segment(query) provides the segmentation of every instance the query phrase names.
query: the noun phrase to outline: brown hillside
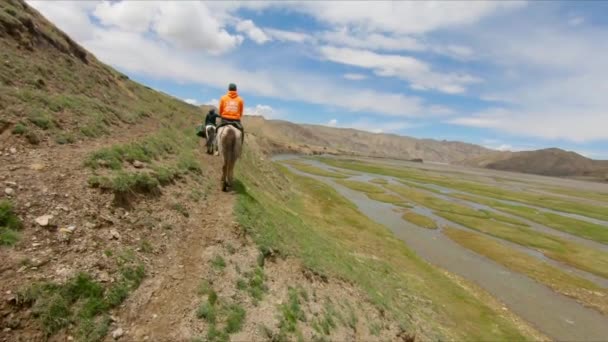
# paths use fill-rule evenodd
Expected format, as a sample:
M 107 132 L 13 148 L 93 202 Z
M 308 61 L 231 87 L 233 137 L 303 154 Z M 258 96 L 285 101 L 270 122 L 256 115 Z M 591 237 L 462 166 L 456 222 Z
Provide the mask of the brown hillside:
M 249 132 L 267 137 L 277 145 L 290 145 L 294 151 L 301 149 L 323 152 L 399 159 L 406 160 L 418 158 L 429 161 L 450 163 L 486 154 L 491 151 L 480 146 L 460 142 L 440 141 L 429 139 L 419 139 L 391 134 L 373 133 L 352 129 L 336 128 L 317 125 L 299 124 L 278 120 L 268 120 L 258 116 L 248 116 L 245 121 Z
M 566 151 L 556 148 L 550 148 L 532 151 L 512 152 L 497 152 L 475 158 L 469 159 L 464 163 L 470 166 L 484 167 L 492 169 L 552 176 L 573 177 L 588 177 L 603 180 L 608 172 L 608 162 L 590 159 L 570 151 Z

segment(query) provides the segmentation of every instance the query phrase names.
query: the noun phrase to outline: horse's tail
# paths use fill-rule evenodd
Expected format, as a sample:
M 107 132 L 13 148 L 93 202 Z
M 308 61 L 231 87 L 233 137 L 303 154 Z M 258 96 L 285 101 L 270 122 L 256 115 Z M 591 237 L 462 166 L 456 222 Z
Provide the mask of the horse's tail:
M 237 153 L 236 149 L 237 147 L 237 138 L 235 133 L 235 129 L 231 127 L 226 127 L 225 137 L 223 137 L 221 143 L 225 161 L 228 165 L 232 165 L 236 161 Z

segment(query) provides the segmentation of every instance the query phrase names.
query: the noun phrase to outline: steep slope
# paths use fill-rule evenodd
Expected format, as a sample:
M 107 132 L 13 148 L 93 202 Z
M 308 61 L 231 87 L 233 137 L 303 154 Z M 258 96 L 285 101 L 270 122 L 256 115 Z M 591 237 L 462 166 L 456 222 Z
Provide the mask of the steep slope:
M 608 162 L 590 159 L 570 151 L 566 151 L 556 148 L 549 148 L 533 151 L 511 152 L 498 152 L 467 160 L 465 164 L 471 166 L 483 167 L 492 169 L 516 172 L 528 173 L 551 176 L 574 177 L 584 177 L 601 180 L 605 180 L 608 175 Z
M 99 61 L 21 0 L 0 1 L 0 180 L 3 186 L 0 202 L 0 341 L 131 340 L 171 341 L 200 339 L 213 340 L 412 340 L 412 333 L 421 339 L 532 339 L 538 335 L 484 292 L 421 261 L 383 227 L 366 220 L 347 200 L 309 181 L 290 178 L 259 151 L 275 149 L 266 135 L 247 136 L 245 154 L 239 164 L 237 194 L 219 192 L 220 159 L 203 154 L 201 142 L 194 134 L 194 125 L 201 121 L 201 109 L 134 82 Z M 368 236 L 396 247 L 384 250 L 381 258 L 371 255 L 375 247 L 356 237 L 350 219 Z M 344 215 L 336 222 L 327 221 L 325 201 Z M 390 287 L 390 299 L 368 274 L 368 268 L 383 278 L 381 285 Z M 336 227 L 355 237 L 357 250 L 345 244 Z M 400 270 L 397 277 L 388 276 L 390 270 Z
M 430 161 L 451 163 L 469 158 L 487 154 L 490 150 L 476 145 L 459 142 L 443 141 L 428 139 L 419 139 L 391 134 L 373 133 L 352 129 L 336 128 L 314 125 L 298 124 L 277 120 L 267 120 L 262 117 L 248 117 L 246 122 L 249 132 L 267 137 L 277 145 L 283 146 L 287 144 L 295 151 L 302 150 L 306 152 L 325 153 L 334 153 L 391 158 L 406 160 L 418 158 Z

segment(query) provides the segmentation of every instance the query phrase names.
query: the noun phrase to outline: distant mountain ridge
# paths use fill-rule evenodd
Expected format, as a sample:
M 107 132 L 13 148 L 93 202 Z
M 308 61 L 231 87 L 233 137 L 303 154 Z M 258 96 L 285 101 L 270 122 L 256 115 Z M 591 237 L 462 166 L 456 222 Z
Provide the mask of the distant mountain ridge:
M 279 120 L 268 120 L 259 116 L 246 116 L 244 121 L 249 132 L 266 137 L 275 144 L 288 145 L 295 151 L 301 149 L 311 152 L 321 152 L 409 160 L 419 158 L 425 161 L 452 163 L 488 154 L 492 150 L 476 145 L 467 143 L 451 141 L 441 141 L 430 139 L 420 139 L 392 134 L 380 133 L 374 133 L 348 128 L 340 128 L 307 124 L 296 124 L 291 122 Z
M 580 177 L 594 179 L 608 180 L 608 161 L 590 159 L 572 151 L 567 151 L 557 148 L 547 148 L 533 151 L 509 152 L 495 152 L 465 160 L 462 164 L 469 166 L 486 168 L 500 170 L 535 174 L 551 176 L 572 177 Z
M 425 161 L 438 162 L 516 172 L 563 177 L 574 177 L 605 181 L 608 177 L 608 161 L 593 160 L 576 153 L 556 148 L 550 148 L 532 151 L 513 152 L 507 151 L 496 151 L 477 145 L 463 142 L 428 139 L 422 139 L 383 133 L 372 133 L 355 129 L 306 124 L 298 124 L 281 120 L 268 120 L 260 116 L 246 116 L 244 120 L 248 131 L 267 140 L 267 147 L 271 153 L 294 153 L 317 154 L 324 153 L 397 159 L 404 160 L 421 159 Z

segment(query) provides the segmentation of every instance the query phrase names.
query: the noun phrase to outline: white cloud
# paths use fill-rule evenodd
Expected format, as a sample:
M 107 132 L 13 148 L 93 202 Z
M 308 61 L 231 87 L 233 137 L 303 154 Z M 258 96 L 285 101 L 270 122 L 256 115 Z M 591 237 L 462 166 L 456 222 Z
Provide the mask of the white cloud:
M 556 108 L 553 112 L 515 111 L 503 109 L 495 109 L 477 113 L 471 116 L 454 118 L 446 121 L 452 124 L 471 127 L 486 128 L 507 132 L 514 135 L 538 137 L 548 139 L 564 139 L 580 143 L 596 140 L 608 140 L 608 133 L 604 127 L 608 127 L 608 116 L 603 110 L 599 112 L 591 112 L 579 111 L 573 117 L 573 109 L 562 109 Z
M 267 119 L 272 119 L 276 118 L 280 116 L 280 113 L 272 107 L 268 105 L 264 105 L 258 104 L 256 106 L 252 108 L 246 107 L 244 111 L 245 116 L 246 115 L 257 116 L 262 116 Z
M 406 36 L 400 36 L 396 37 L 378 33 L 360 32 L 354 32 L 350 31 L 346 28 L 342 28 L 337 30 L 323 32 L 319 34 L 319 38 L 325 42 L 332 45 L 375 50 L 400 51 L 421 51 L 426 50 L 426 46 L 414 38 Z
M 197 105 L 198 103 L 199 102 L 195 99 L 184 99 L 184 103 L 185 102 L 192 105 Z
M 314 41 L 314 38 L 308 34 L 299 32 L 290 31 L 268 28 L 264 28 L 264 32 L 272 38 L 276 40 L 281 41 L 294 42 L 301 43 L 309 41 Z
M 212 99 L 210 100 L 209 100 L 204 103 L 205 105 L 218 107 L 219 105 L 219 99 Z
M 369 78 L 365 75 L 356 73 L 347 73 L 343 75 L 344 78 L 350 80 L 354 80 L 358 81 L 359 80 L 363 80 Z
M 575 27 L 580 25 L 584 23 L 585 22 L 585 18 L 582 16 L 574 16 L 568 20 L 568 24 L 571 26 Z
M 374 133 L 393 133 L 403 129 L 410 128 L 414 126 L 408 122 L 404 121 L 392 121 L 388 122 L 378 121 L 372 121 L 365 119 L 355 121 L 348 123 L 341 123 L 335 118 L 330 120 L 324 125 L 330 127 L 350 128 Z
M 451 94 L 462 93 L 466 90 L 465 86 L 472 83 L 481 82 L 478 78 L 465 74 L 454 74 L 456 73 L 443 74 L 433 71 L 429 65 L 415 58 L 411 57 L 398 55 L 378 54 L 370 51 L 345 48 L 341 48 L 330 46 L 322 46 L 320 50 L 322 58 L 334 62 L 366 68 L 374 70 L 375 74 L 379 76 L 390 77 L 396 77 L 408 81 L 412 89 L 421 90 L 432 89 Z
M 250 39 L 259 44 L 263 44 L 271 40 L 266 33 L 258 27 L 250 20 L 241 20 L 236 26 L 236 30 L 243 33 L 247 35 Z
M 93 14 L 103 25 L 123 31 L 145 32 L 149 29 L 164 41 L 181 48 L 196 50 L 200 49 L 211 54 L 222 54 L 238 46 L 243 40 L 243 36 L 231 34 L 226 30 L 224 21 L 230 17 L 224 13 L 218 14 L 211 11 L 204 2 L 186 2 L 136 1 L 121 1 L 119 2 L 104 2 L 97 5 Z M 253 34 L 257 39 L 258 37 L 254 32 Z
M 483 18 L 499 12 L 503 12 L 525 6 L 525 1 L 460 1 L 440 2 L 420 1 L 374 2 L 372 7 L 369 2 L 353 1 L 303 1 L 301 2 L 289 2 L 285 4 L 278 2 L 274 6 L 287 6 L 292 10 L 306 13 L 324 22 L 338 26 L 346 25 L 359 28 L 368 31 L 402 33 L 401 34 L 421 33 L 458 26 L 473 24 Z
M 339 127 L 350 128 L 366 131 L 374 133 L 395 133 L 399 131 L 405 129 L 413 127 L 409 122 L 403 121 L 381 121 L 364 119 L 342 125 L 338 125 Z
M 87 13 L 95 8 L 100 3 L 95 1 L 50 1 L 42 0 L 36 1 L 28 0 L 27 3 L 39 11 L 50 20 L 57 25 L 57 27 L 66 32 L 74 39 L 78 41 L 91 38 L 94 28 L 91 24 Z

